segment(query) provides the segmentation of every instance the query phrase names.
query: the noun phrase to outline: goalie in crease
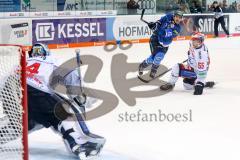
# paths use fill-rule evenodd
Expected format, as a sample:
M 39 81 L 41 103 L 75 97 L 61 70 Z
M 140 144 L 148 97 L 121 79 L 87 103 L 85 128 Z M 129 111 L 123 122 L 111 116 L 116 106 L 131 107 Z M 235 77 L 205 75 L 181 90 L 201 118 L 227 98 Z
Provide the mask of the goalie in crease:
M 80 122 L 76 121 L 76 115 L 81 116 L 82 114 L 77 113 L 73 114 L 67 111 L 71 110 L 73 103 L 71 102 L 75 102 L 81 107 L 86 107 L 86 98 L 82 98 L 81 94 L 77 95 L 71 94 L 71 91 L 67 91 L 69 99 L 60 96 L 53 91 L 49 86 L 50 81 L 50 77 L 53 73 L 59 66 L 59 65 L 56 61 L 51 55 L 46 45 L 38 43 L 33 46 L 29 54 L 29 58 L 27 60 L 27 76 L 28 98 L 29 120 L 29 130 L 34 131 L 40 125 L 47 128 L 52 127 L 56 131 L 61 134 L 64 141 L 68 149 L 77 156 L 82 155 L 81 160 L 92 156 L 97 156 L 100 152 L 105 142 L 104 138 L 99 136 L 91 137 L 84 129 L 88 130 L 88 129 L 84 121 Z M 65 86 L 72 86 L 78 87 L 82 83 L 81 78 L 75 68 L 64 77 L 63 83 L 64 81 Z

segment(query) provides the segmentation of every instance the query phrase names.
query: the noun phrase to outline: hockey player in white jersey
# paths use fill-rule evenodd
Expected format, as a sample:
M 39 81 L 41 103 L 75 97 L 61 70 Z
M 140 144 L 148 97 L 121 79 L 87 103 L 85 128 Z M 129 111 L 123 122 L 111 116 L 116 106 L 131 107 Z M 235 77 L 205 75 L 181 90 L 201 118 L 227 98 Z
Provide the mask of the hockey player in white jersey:
M 77 101 L 78 107 L 85 107 L 86 103 L 86 99 L 81 97 L 83 95 L 68 95 L 69 99 L 63 97 L 54 92 L 49 85 L 49 81 L 52 74 L 57 68 L 59 64 L 55 60 L 50 54 L 49 49 L 43 44 L 38 43 L 33 46 L 31 51 L 27 60 L 27 73 L 28 97 L 29 119 L 29 130 L 32 131 L 40 125 L 46 128 L 51 127 L 56 131 L 61 134 L 64 141 L 68 149 L 73 153 L 78 156 L 81 160 L 90 158 L 98 155 L 103 146 L 105 142 L 104 138 L 90 133 L 81 115 L 72 109 L 75 114 L 69 113 L 66 109 L 66 104 L 69 105 L 67 109 L 71 109 L 73 107 L 71 102 Z M 64 83 L 67 85 L 71 85 L 76 86 L 82 83 L 78 73 L 74 68 L 72 71 L 65 76 Z
M 188 52 L 188 57 L 187 64 L 176 64 L 172 69 L 171 75 L 168 81 L 166 84 L 161 86 L 160 89 L 165 91 L 173 89 L 179 77 L 183 77 L 183 85 L 185 89 L 189 90 L 194 89 L 194 95 L 202 95 L 204 87 L 212 87 L 214 84 L 214 82 L 205 82 L 207 75 L 209 67 L 210 61 L 208 50 L 208 49 L 204 43 L 204 34 L 200 33 L 194 33 L 191 38 L 189 51 Z

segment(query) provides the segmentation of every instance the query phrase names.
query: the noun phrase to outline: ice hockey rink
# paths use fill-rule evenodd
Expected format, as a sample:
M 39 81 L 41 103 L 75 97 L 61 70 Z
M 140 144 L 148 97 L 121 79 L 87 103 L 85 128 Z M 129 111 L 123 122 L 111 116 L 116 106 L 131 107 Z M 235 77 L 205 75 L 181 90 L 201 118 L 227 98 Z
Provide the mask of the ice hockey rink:
M 138 44 L 133 44 L 132 47 L 126 50 L 117 49 L 111 52 L 106 52 L 103 46 L 81 48 L 81 55 L 95 55 L 104 62 L 102 70 L 94 83 L 86 84 L 92 88 L 110 92 L 118 97 L 119 103 L 116 109 L 109 113 L 99 118 L 87 122 L 91 132 L 104 136 L 107 140 L 101 155 L 98 159 L 103 160 L 206 160 L 240 160 L 239 150 L 240 138 L 240 115 L 240 71 L 240 37 L 232 37 L 228 38 L 206 39 L 204 43 L 208 46 L 211 62 L 207 80 L 215 81 L 217 84 L 213 89 L 205 89 L 203 95 L 199 96 L 192 95 L 192 91 L 183 90 L 182 79 L 179 80 L 175 88 L 172 92 L 161 96 L 149 98 L 138 98 L 135 106 L 131 107 L 121 100 L 114 88 L 111 78 L 111 65 L 113 56 L 120 54 L 126 54 L 128 63 L 139 63 L 150 54 L 148 43 Z M 67 152 L 60 136 L 55 134 L 51 129 L 43 129 L 29 134 L 30 160 L 77 160 L 77 158 Z M 136 113 L 140 110 L 145 113 L 156 113 L 160 110 L 165 113 L 184 113 L 192 110 L 192 121 L 186 122 L 132 122 L 128 121 L 120 122 L 119 118 L 119 114 L 127 112 L 130 113 Z M 188 41 L 176 41 L 171 46 L 162 64 L 170 68 L 176 63 L 187 59 Z M 52 50 L 52 54 L 63 62 L 63 61 L 75 56 L 74 48 Z M 160 86 L 142 86 L 134 90 L 143 90 L 153 89 Z M 131 78 L 137 75 L 136 71 L 135 73 L 129 73 L 127 77 Z M 167 80 L 169 73 L 160 79 Z

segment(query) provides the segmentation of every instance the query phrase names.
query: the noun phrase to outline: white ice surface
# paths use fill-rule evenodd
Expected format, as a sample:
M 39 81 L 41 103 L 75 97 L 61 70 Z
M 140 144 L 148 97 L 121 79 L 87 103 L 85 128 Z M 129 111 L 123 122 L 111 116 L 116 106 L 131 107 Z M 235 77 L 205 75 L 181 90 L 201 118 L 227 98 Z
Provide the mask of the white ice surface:
M 211 60 L 210 70 L 208 76 L 208 80 L 213 80 L 218 82 L 215 88 L 205 90 L 204 95 L 200 96 L 193 96 L 191 91 L 184 91 L 182 85 L 182 80 L 179 80 L 174 90 L 170 93 L 163 96 L 150 98 L 138 98 L 137 103 L 135 107 L 129 107 L 119 98 L 120 103 L 116 109 L 110 113 L 97 119 L 87 122 L 92 132 L 103 136 L 108 140 L 102 152 L 101 160 L 240 160 L 240 154 L 239 150 L 240 146 L 240 70 L 240 37 L 235 38 L 231 38 L 209 39 L 205 41 L 209 49 Z M 93 88 L 107 91 L 117 95 L 112 85 L 110 74 L 110 66 L 112 56 L 119 53 L 125 53 L 128 57 L 128 62 L 140 62 L 149 55 L 149 48 L 148 44 L 133 44 L 133 47 L 125 51 L 118 49 L 112 52 L 105 53 L 103 46 L 87 48 L 81 48 L 81 54 L 86 55 L 95 55 L 104 60 L 104 65 L 100 74 L 95 83 L 89 85 Z M 30 134 L 30 160 L 75 160 L 76 158 L 67 152 L 60 136 L 55 134 L 49 129 L 44 129 Z M 155 113 L 160 109 L 166 113 L 183 113 L 191 109 L 193 113 L 193 122 L 182 123 L 172 122 L 119 122 L 118 114 L 126 112 L 135 113 L 140 109 L 148 113 Z M 188 49 L 188 41 L 179 41 L 172 44 L 162 64 L 169 67 L 187 58 L 186 53 Z M 59 49 L 52 51 L 54 55 L 63 61 L 75 55 L 74 49 Z M 166 79 L 168 75 L 162 78 Z

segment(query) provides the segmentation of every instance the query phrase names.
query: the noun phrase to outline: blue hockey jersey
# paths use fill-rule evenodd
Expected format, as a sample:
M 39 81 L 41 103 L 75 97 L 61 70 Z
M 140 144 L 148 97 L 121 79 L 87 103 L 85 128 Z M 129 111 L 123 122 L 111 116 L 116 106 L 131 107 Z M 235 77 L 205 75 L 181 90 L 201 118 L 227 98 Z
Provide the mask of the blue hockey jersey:
M 158 38 L 159 43 L 165 47 L 167 47 L 172 43 L 173 39 L 174 38 L 178 36 L 180 32 L 181 28 L 179 24 L 175 24 L 173 19 L 174 15 L 172 14 L 168 14 L 162 17 L 156 22 L 156 26 L 153 32 L 153 36 L 157 36 Z

